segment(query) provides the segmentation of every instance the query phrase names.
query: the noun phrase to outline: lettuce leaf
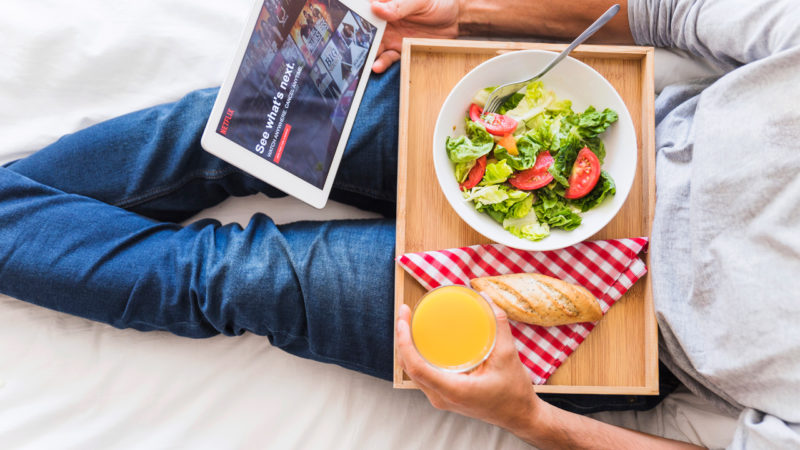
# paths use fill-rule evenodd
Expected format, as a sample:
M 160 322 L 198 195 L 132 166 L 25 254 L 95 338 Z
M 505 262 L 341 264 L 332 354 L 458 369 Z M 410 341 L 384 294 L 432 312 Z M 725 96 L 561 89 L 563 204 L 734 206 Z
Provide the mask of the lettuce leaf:
M 534 195 L 529 195 L 522 200 L 515 203 L 508 208 L 508 212 L 505 218 L 507 219 L 520 218 L 527 216 L 531 212 L 533 204 Z
M 480 211 L 486 213 L 496 221 L 501 224 L 502 224 L 505 218 L 505 213 L 501 211 L 497 211 L 491 208 L 486 208 L 478 211 Z
M 535 215 L 529 215 L 521 218 L 508 218 L 502 221 L 504 229 L 518 237 L 534 241 L 541 240 L 550 235 L 549 226 L 545 223 L 540 223 L 537 219 Z
M 618 120 L 618 116 L 616 112 L 607 108 L 601 112 L 597 111 L 593 106 L 589 106 L 583 113 L 574 114 L 564 118 L 559 135 L 559 147 L 566 145 L 575 145 L 580 147 L 578 148 L 588 147 L 595 153 L 602 164 L 605 157 L 605 148 L 603 142 L 598 136 L 606 130 L 610 125 Z
M 516 140 L 518 155 L 512 155 L 503 147 L 499 145 L 495 147 L 494 155 L 496 159 L 504 161 L 513 169 L 520 171 L 533 167 L 536 161 L 536 157 L 542 148 L 539 144 L 531 139 L 526 134 Z
M 480 144 L 493 143 L 494 140 L 491 134 L 486 131 L 484 127 L 480 124 L 474 122 L 467 117 L 465 120 L 465 127 L 466 135 L 474 142 Z
M 469 190 L 463 192 L 464 199 L 475 203 L 477 209 L 483 206 L 502 202 L 509 198 L 508 193 L 503 189 L 503 185 L 477 186 Z
M 526 191 L 521 191 L 505 185 L 499 185 L 501 189 L 506 192 L 507 198 L 501 202 L 491 205 L 494 210 L 506 213 L 517 203 L 525 200 L 526 198 L 531 197 L 531 193 Z
M 524 98 L 524 94 L 518 92 L 511 95 L 500 107 L 497 112 L 505 115 L 508 111 L 513 109 L 517 107 L 522 99 Z
M 463 193 L 464 199 L 474 201 L 476 210 L 489 213 L 497 220 L 500 221 L 510 213 L 516 215 L 530 212 L 533 201 L 533 197 L 530 192 L 518 190 L 501 184 L 496 184 L 487 186 L 478 186 L 470 190 Z M 523 205 L 517 206 L 519 203 L 523 203 Z
M 450 160 L 455 163 L 463 163 L 474 160 L 490 152 L 494 146 L 494 139 L 482 126 L 467 119 L 466 124 L 467 135 L 456 138 L 447 137 L 446 144 L 446 149 Z
M 614 111 L 608 108 L 605 109 L 601 112 L 596 110 L 593 106 L 589 106 L 584 112 L 578 115 L 577 127 L 579 128 L 583 139 L 590 139 L 596 137 L 607 129 L 610 125 L 618 120 L 618 114 Z
M 482 185 L 498 184 L 506 181 L 508 177 L 512 175 L 513 169 L 508 164 L 506 160 L 501 160 L 495 163 L 491 163 L 487 164 L 485 174 L 480 183 Z
M 465 200 L 470 200 L 481 206 L 500 203 L 507 200 L 511 200 L 504 208 L 505 211 L 512 204 L 522 200 L 531 194 L 528 192 L 519 190 L 500 184 L 494 184 L 486 186 L 477 186 L 463 193 Z
M 547 106 L 546 111 L 549 114 L 553 116 L 562 115 L 569 115 L 573 114 L 572 108 L 572 104 L 571 100 L 566 99 L 564 100 L 556 101 Z
M 517 105 L 512 109 L 506 111 L 506 115 L 520 122 L 524 122 L 543 112 L 552 104 L 556 101 L 556 97 L 553 91 L 544 89 L 542 81 L 536 81 L 531 83 L 527 86 L 524 94 Z
M 582 147 L 579 142 L 567 142 L 559 149 L 554 157 L 554 163 L 548 170 L 555 180 L 565 188 L 569 186 L 569 182 L 568 180 L 573 166 L 579 152 Z
M 533 211 L 540 222 L 545 223 L 553 227 L 557 227 L 566 230 L 572 230 L 578 227 L 581 223 L 581 216 L 572 210 L 569 205 L 553 192 L 548 189 L 540 189 L 537 193 L 537 201 L 533 206 Z
M 543 114 L 528 121 L 527 126 L 528 130 L 525 132 L 525 136 L 532 140 L 546 150 L 552 150 L 558 147 L 556 139 L 561 128 L 562 116 L 553 117 Z
M 491 151 L 494 143 L 482 144 L 471 141 L 467 136 L 461 136 L 456 138 L 447 137 L 446 144 L 446 149 L 450 160 L 455 163 L 464 163 L 473 161 Z

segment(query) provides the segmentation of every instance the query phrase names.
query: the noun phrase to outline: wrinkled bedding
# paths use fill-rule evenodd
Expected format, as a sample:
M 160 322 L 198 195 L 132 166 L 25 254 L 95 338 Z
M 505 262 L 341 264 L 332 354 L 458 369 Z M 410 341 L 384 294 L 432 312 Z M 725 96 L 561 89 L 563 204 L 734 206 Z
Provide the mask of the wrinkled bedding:
M 191 340 L 164 333 L 121 330 L 40 308 L 0 295 L 0 440 L 5 448 L 154 448 L 177 447 L 361 448 L 525 448 L 525 444 L 504 431 L 476 421 L 433 409 L 420 392 L 392 390 L 391 384 L 333 366 L 301 360 L 270 346 L 266 339 L 252 335 Z M 217 85 L 226 72 L 251 0 L 116 1 L 82 0 L 71 2 L 10 0 L 0 4 L 0 27 L 4 37 L 0 52 L 0 163 L 20 158 L 70 132 L 129 111 L 179 98 L 189 90 Z M 688 392 L 677 392 L 653 411 L 642 413 L 605 413 L 597 416 L 603 420 L 709 446 L 724 446 L 730 439 L 735 422 Z M 257 196 L 230 200 L 202 214 L 226 222 L 246 222 L 253 211 L 263 211 L 280 223 L 303 219 L 365 217 L 369 214 L 335 203 L 320 212 L 290 198 L 275 200 Z M 656 58 L 657 85 L 709 75 L 711 66 L 679 54 L 659 51 Z

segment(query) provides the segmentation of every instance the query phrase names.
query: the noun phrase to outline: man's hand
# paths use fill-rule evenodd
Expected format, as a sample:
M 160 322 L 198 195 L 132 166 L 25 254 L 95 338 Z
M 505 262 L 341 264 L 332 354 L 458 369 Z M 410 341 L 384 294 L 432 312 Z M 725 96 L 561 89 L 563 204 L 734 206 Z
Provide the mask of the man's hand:
M 382 73 L 394 63 L 399 60 L 403 37 L 455 38 L 458 33 L 458 20 L 459 4 L 458 0 L 371 0 L 371 8 L 374 13 L 388 22 L 382 41 L 378 50 L 378 55 L 372 67 L 373 71 L 377 73 Z
M 407 305 L 401 305 L 398 316 L 396 341 L 401 365 L 408 375 L 415 381 L 434 407 L 455 412 L 503 427 L 537 448 L 573 448 L 578 449 L 601 448 L 630 449 L 650 448 L 655 449 L 697 449 L 698 447 L 682 442 L 670 440 L 610 425 L 556 408 L 546 403 L 535 394 L 532 383 L 518 356 L 505 312 L 493 305 L 497 319 L 497 336 L 494 350 L 486 361 L 470 373 L 448 373 L 439 371 L 426 363 L 413 346 L 410 333 L 410 321 L 411 311 Z
M 487 360 L 471 373 L 447 373 L 439 371 L 426 363 L 413 346 L 410 333 L 410 319 L 411 311 L 407 305 L 401 305 L 397 325 L 398 356 L 405 371 L 417 384 L 426 395 L 434 407 L 455 412 L 491 423 L 513 431 L 525 428 L 531 421 L 535 421 L 543 403 L 535 394 L 531 381 L 518 356 L 505 312 L 493 305 L 497 319 L 497 335 L 495 347 Z
M 552 2 L 517 0 L 370 0 L 372 11 L 388 23 L 373 69 L 377 73 L 383 72 L 399 59 L 403 37 L 455 38 L 459 35 L 521 37 L 539 37 L 571 41 L 614 3 L 619 3 L 622 8 L 620 12 L 592 38 L 591 42 L 633 43 L 628 21 L 626 0 L 583 0 L 577 9 L 574 2 Z

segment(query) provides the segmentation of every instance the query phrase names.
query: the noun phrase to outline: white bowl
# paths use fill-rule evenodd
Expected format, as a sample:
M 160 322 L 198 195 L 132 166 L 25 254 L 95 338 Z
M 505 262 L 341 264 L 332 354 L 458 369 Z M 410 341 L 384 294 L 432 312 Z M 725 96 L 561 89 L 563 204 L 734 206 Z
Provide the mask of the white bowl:
M 566 58 L 541 79 L 545 88 L 554 91 L 559 99 L 571 99 L 574 112 L 581 112 L 592 105 L 598 110 L 610 108 L 618 113 L 619 119 L 602 134 L 607 154 L 602 166 L 614 179 L 616 186 L 616 194 L 594 209 L 581 214 L 583 223 L 572 232 L 551 228 L 551 235 L 537 242 L 519 238 L 507 231 L 487 214 L 476 211 L 472 202 L 464 199 L 454 175 L 454 165 L 448 158 L 445 145 L 447 136 L 456 137 L 465 134 L 464 120 L 473 97 L 481 89 L 529 78 L 548 63 L 556 54 L 552 52 L 537 50 L 526 50 L 507 53 L 493 58 L 474 68 L 454 87 L 441 108 L 434 131 L 433 156 L 435 169 L 440 186 L 451 206 L 464 221 L 480 234 L 494 241 L 517 249 L 542 251 L 563 248 L 580 242 L 595 234 L 611 221 L 626 200 L 635 176 L 637 164 L 637 146 L 635 130 L 629 113 L 623 101 L 611 84 L 591 67 L 571 57 Z

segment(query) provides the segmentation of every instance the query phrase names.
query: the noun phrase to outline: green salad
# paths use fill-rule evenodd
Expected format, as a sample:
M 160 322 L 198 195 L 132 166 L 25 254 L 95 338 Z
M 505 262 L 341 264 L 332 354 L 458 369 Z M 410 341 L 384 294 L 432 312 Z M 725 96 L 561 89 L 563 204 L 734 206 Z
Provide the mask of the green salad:
M 455 175 L 465 199 L 473 202 L 476 209 L 489 215 L 511 233 L 521 238 L 538 241 L 548 236 L 552 227 L 573 230 L 581 224 L 581 213 L 591 210 L 616 193 L 615 184 L 610 175 L 601 168 L 607 152 L 600 135 L 619 118 L 616 112 L 607 108 L 600 112 L 591 106 L 581 113 L 574 112 L 570 100 L 560 100 L 537 80 L 511 96 L 495 114 L 483 114 L 482 109 L 493 88 L 487 88 L 479 92 L 472 101 L 466 120 L 466 135 L 447 138 L 446 147 L 449 159 L 454 163 Z

